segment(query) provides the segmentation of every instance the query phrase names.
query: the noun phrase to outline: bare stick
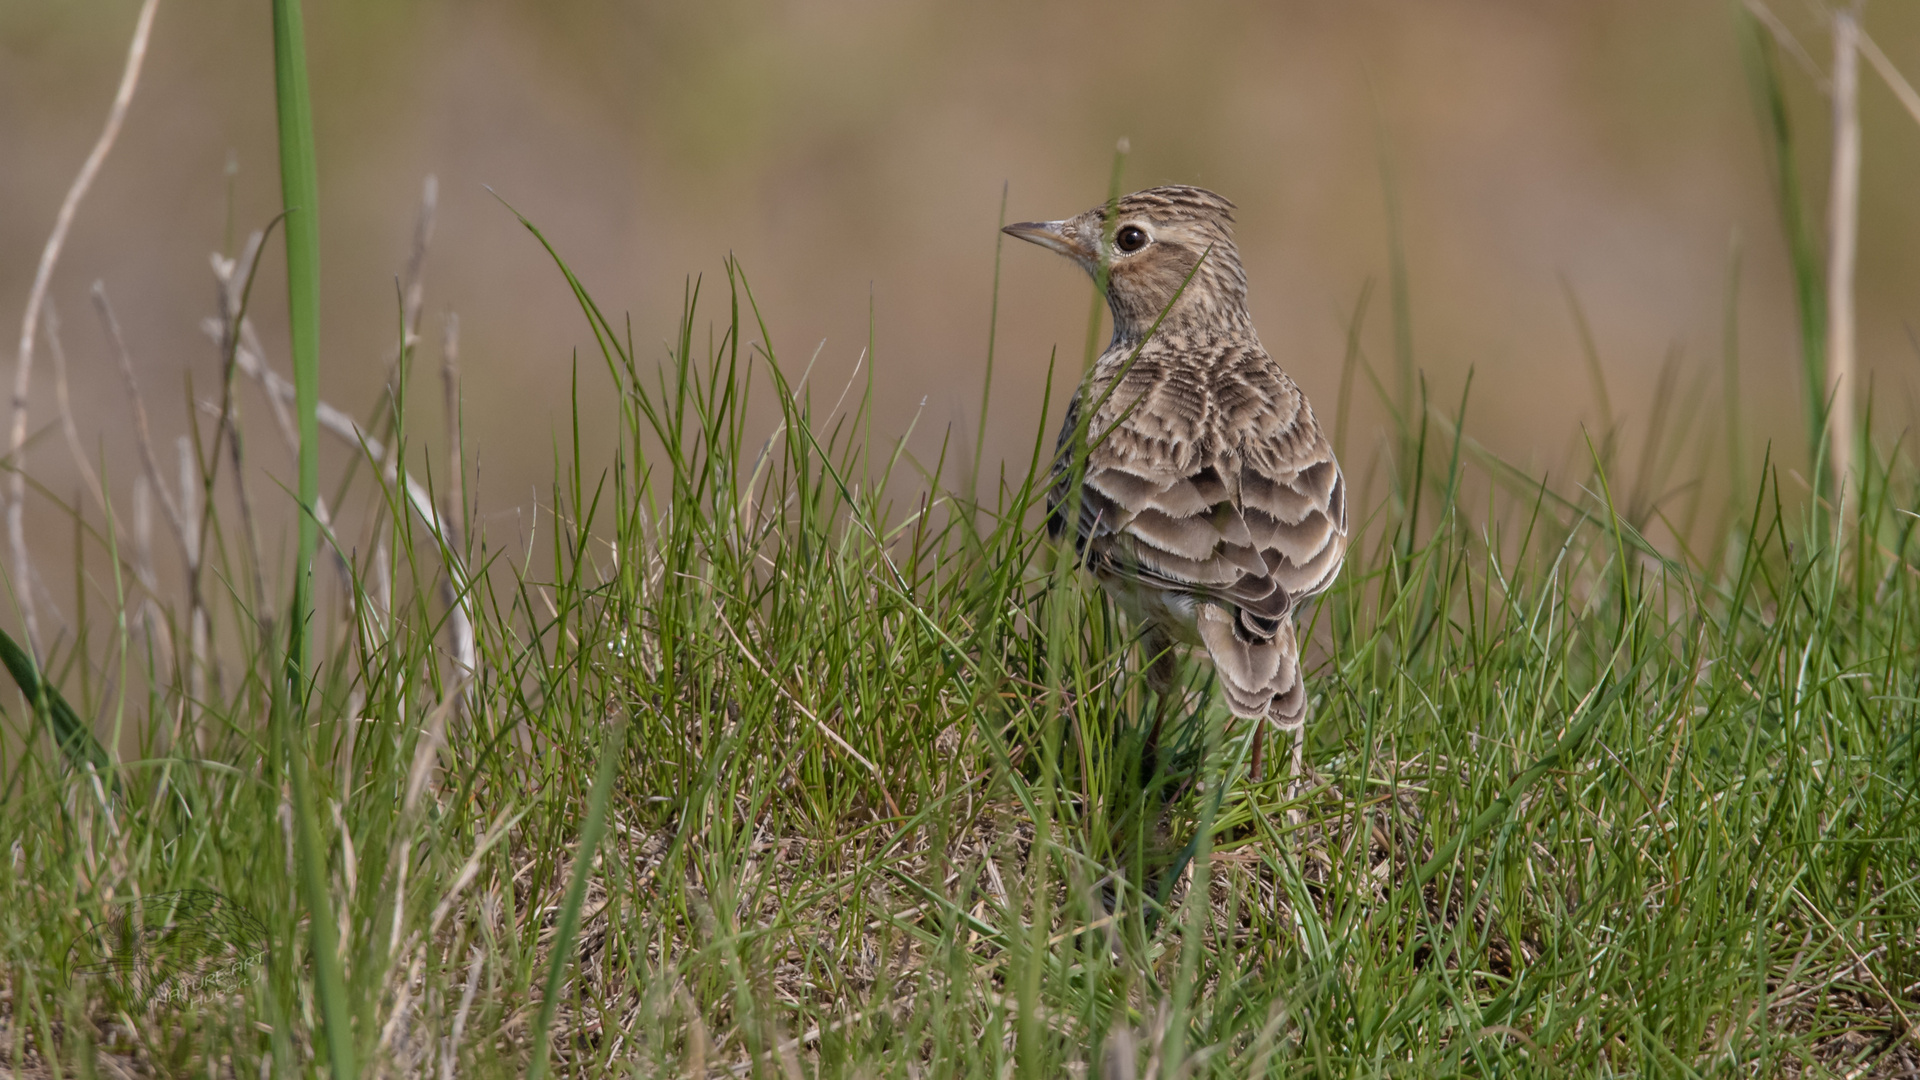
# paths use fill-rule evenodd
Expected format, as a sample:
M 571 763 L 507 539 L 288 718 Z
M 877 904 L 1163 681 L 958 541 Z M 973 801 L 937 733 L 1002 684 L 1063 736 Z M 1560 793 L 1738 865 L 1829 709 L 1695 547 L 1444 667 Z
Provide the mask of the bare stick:
M 437 176 L 430 174 L 424 178 L 420 211 L 417 219 L 413 246 L 403 280 L 403 319 L 407 337 L 402 343 L 402 348 L 411 347 L 417 340 L 417 332 L 423 306 L 424 289 L 423 276 L 424 262 L 434 231 L 437 206 Z
M 1853 468 L 1854 439 L 1855 349 L 1854 273 L 1856 250 L 1861 140 L 1857 105 L 1859 24 L 1857 7 L 1837 7 L 1833 14 L 1834 59 L 1832 77 L 1833 137 L 1832 170 L 1830 186 L 1826 364 L 1826 393 L 1831 402 L 1828 423 L 1830 467 L 1839 493 L 1843 496 Z
M 289 451 L 297 458 L 299 437 L 288 403 L 272 393 L 266 397 Z M 241 342 L 254 356 L 264 358 L 266 354 L 250 319 L 243 319 L 241 326 Z
M 264 370 L 276 380 L 280 377 L 264 366 L 264 350 L 250 319 L 242 318 L 240 330 L 240 344 L 236 354 L 236 363 L 241 371 L 258 380 L 260 371 Z M 315 501 L 313 514 L 326 538 L 345 592 L 350 596 L 353 591 L 352 573 L 334 533 L 326 500 L 322 497 Z M 289 408 L 292 399 L 268 389 L 264 395 L 289 452 L 297 456 L 300 441 Z M 217 343 L 224 341 L 225 325 L 220 319 L 211 317 L 202 321 L 203 332 Z M 221 414 L 220 406 L 210 403 L 202 403 L 203 410 L 217 419 Z M 227 273 L 232 267 L 223 270 L 221 257 L 214 255 L 216 275 Z M 223 358 L 227 346 L 221 345 Z
M 158 0 L 145 0 L 138 17 L 122 77 L 102 133 L 69 189 L 56 217 L 55 225 L 43 249 L 23 318 L 12 397 L 12 415 L 8 460 L 11 472 L 6 522 L 19 586 L 16 590 L 30 644 L 38 640 L 30 580 L 31 567 L 25 541 L 22 515 L 25 489 L 23 451 L 27 430 L 27 406 L 38 317 L 55 267 L 78 208 L 118 136 L 139 79 Z
M 1830 92 L 1830 82 L 1822 73 L 1810 54 L 1785 24 L 1771 10 L 1762 0 L 1744 0 L 1744 7 L 1769 30 L 1776 40 L 1802 68 L 1824 94 Z
M 181 435 L 177 440 L 179 476 L 180 508 L 185 526 L 183 540 L 189 567 L 189 649 L 187 683 L 190 709 L 205 700 L 205 683 L 209 630 L 208 618 L 201 591 L 198 556 L 201 530 L 198 509 L 200 465 L 189 438 Z M 187 720 L 187 732 L 197 734 L 197 725 Z
M 411 251 L 399 282 L 402 310 L 402 337 L 387 358 L 387 382 L 390 387 L 398 376 L 398 364 L 419 341 L 418 331 L 424 296 L 423 268 L 435 227 L 438 185 L 436 175 L 428 174 L 423 181 L 421 206 L 418 213 Z
M 103 282 L 96 280 L 91 289 L 92 300 L 116 354 L 133 410 L 135 435 L 148 481 L 152 486 L 165 516 L 182 545 L 186 548 L 186 527 L 179 507 L 164 480 L 152 440 L 151 430 L 131 357 L 115 315 L 108 300 Z
M 478 665 L 473 626 L 461 595 L 465 588 L 464 575 L 459 569 L 464 556 L 460 529 L 464 507 L 461 484 L 464 462 L 460 424 L 458 369 L 458 317 L 449 313 L 443 331 L 443 385 L 445 389 L 450 450 L 450 482 L 446 503 L 435 527 L 445 551 L 448 574 L 442 585 L 442 599 L 449 611 L 449 632 L 458 681 L 468 685 Z M 436 222 L 438 183 L 436 175 L 428 174 L 423 181 L 422 197 L 412 251 L 403 280 L 403 338 L 395 358 L 417 345 L 423 306 L 423 268 Z M 464 706 L 464 693 L 455 699 Z
M 458 1050 L 475 996 L 486 954 L 477 945 L 471 951 L 466 985 L 449 1034 L 444 1041 L 441 1052 L 441 1080 L 453 1080 L 458 1058 Z
M 133 483 L 133 538 L 136 575 L 150 594 L 157 589 L 157 578 L 153 569 L 152 548 L 152 484 L 146 475 L 135 475 Z
M 475 671 L 472 601 L 460 552 L 452 545 L 453 532 L 435 506 L 426 486 L 399 467 L 388 447 L 343 411 L 322 400 L 316 408 L 320 427 L 365 453 L 387 482 L 397 484 L 414 512 L 430 529 L 442 548 L 443 560 L 457 602 L 451 606 L 449 616 L 455 643 L 455 659 L 464 677 Z M 265 363 L 263 358 L 247 346 L 245 334 L 234 355 L 238 370 L 259 382 L 269 396 L 291 404 L 295 386 Z M 208 320 L 202 325 L 210 335 L 219 333 L 217 320 Z
M 234 483 L 252 570 L 254 615 L 264 641 L 272 638 L 273 614 L 265 586 L 262 553 L 259 532 L 244 468 L 244 446 L 237 400 L 229 390 L 223 401 L 221 423 L 226 426 Z
M 1916 122 L 1920 122 L 1920 94 L 1900 73 L 1890 60 L 1862 27 L 1859 31 L 1858 45 L 1861 51 Z
M 376 540 L 372 563 L 372 586 L 367 592 L 369 609 L 367 616 L 369 638 L 385 643 L 390 637 L 392 598 L 391 550 L 384 535 Z
M 215 439 L 217 447 L 222 431 L 226 435 L 233 471 L 233 479 L 251 566 L 253 613 L 263 641 L 272 639 L 273 614 L 266 593 L 260 538 L 244 467 L 244 443 L 234 379 L 237 349 L 233 347 L 239 335 L 238 324 L 244 314 L 246 281 L 230 269 L 220 281 L 219 302 L 224 364 L 219 424 Z M 264 235 L 256 232 L 249 244 L 245 264 L 250 266 Z
M 459 358 L 459 315 L 449 312 L 446 317 L 442 336 L 444 405 L 448 432 L 448 450 L 449 474 L 446 488 L 444 512 L 452 529 L 450 536 L 458 548 L 460 535 L 459 530 L 464 521 L 465 502 L 463 488 L 464 456 Z
M 62 428 L 76 467 L 87 490 L 104 515 L 108 511 L 101 485 L 85 450 L 72 412 L 65 354 L 59 331 L 60 325 L 55 304 L 50 297 L 43 300 L 45 311 L 45 333 L 49 353 L 54 362 L 56 403 Z
M 131 354 L 102 281 L 95 280 L 90 294 L 109 341 L 114 349 L 133 414 L 135 436 L 145 474 L 135 480 L 135 545 L 139 564 L 137 571 L 150 594 L 142 607 L 142 619 L 151 640 L 157 628 L 166 627 L 165 647 L 178 662 L 170 625 L 161 620 L 153 594 L 158 585 L 152 558 L 150 504 L 156 497 L 179 546 L 190 591 L 188 674 L 188 699 L 203 700 L 201 674 L 208 634 L 199 588 L 198 521 L 193 515 L 198 470 L 189 440 L 180 438 L 178 452 L 180 498 L 176 500 L 165 478 L 153 442 L 152 433 Z M 188 722 L 188 702 L 182 701 L 176 719 L 180 726 Z M 172 736 L 177 743 L 182 733 L 178 725 Z
M 442 340 L 443 360 L 442 371 L 449 445 L 448 464 L 448 482 L 443 513 L 444 541 L 457 558 L 464 559 L 466 552 L 462 540 L 465 509 L 463 486 L 464 454 L 459 362 L 458 358 L 459 322 L 457 314 L 449 313 L 446 317 Z M 470 679 L 477 670 L 477 650 L 472 622 L 463 611 L 451 573 L 443 585 L 443 601 L 456 615 L 448 620 L 455 662 L 462 678 Z
M 146 594 L 139 602 L 136 624 L 149 656 L 150 671 L 155 673 L 171 665 L 173 654 L 171 638 L 155 598 L 158 588 L 152 553 L 153 505 L 152 484 L 144 474 L 136 474 L 133 481 L 132 537 L 134 546 L 135 574 Z

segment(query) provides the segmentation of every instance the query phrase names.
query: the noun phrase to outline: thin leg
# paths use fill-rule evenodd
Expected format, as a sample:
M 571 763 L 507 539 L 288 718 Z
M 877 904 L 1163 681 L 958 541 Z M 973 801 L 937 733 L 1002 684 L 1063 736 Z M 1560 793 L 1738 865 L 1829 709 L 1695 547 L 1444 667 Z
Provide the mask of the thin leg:
M 1251 761 L 1251 774 L 1253 783 L 1258 784 L 1264 779 L 1263 762 L 1263 739 L 1268 723 L 1264 716 L 1255 720 L 1256 728 L 1253 738 Z
M 1300 797 L 1304 775 L 1304 727 L 1292 732 L 1292 743 L 1286 788 L 1286 799 L 1290 805 Z M 1297 827 L 1305 823 L 1304 809 L 1297 805 L 1292 805 L 1287 814 L 1290 825 Z
M 1157 624 L 1150 624 L 1143 633 L 1140 644 L 1147 665 L 1145 674 L 1148 685 L 1157 693 L 1170 693 L 1176 685 L 1179 665 L 1176 646 L 1171 636 Z
M 1150 753 L 1156 754 L 1166 715 L 1176 702 L 1178 683 L 1178 659 L 1172 639 L 1158 625 L 1149 625 L 1140 641 L 1146 664 L 1146 681 L 1156 697 L 1155 717 L 1146 744 Z

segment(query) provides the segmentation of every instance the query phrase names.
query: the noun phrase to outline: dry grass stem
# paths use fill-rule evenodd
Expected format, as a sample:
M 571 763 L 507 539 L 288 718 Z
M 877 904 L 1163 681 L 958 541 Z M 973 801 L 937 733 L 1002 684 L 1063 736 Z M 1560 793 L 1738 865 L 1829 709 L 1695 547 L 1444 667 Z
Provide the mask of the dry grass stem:
M 12 393 L 12 413 L 7 462 L 11 471 L 7 512 L 7 525 L 16 583 L 15 593 L 29 642 L 38 642 L 30 558 L 24 534 L 23 509 L 25 486 L 23 451 L 28 428 L 28 401 L 37 324 L 50 282 L 77 210 L 118 137 L 140 78 L 158 0 L 145 0 L 137 19 L 120 82 L 102 132 L 62 201 L 52 231 L 42 251 L 22 321 Z
M 464 449 L 459 358 L 459 317 L 450 311 L 445 318 L 442 337 L 442 365 L 443 397 L 448 443 L 445 490 L 442 515 L 444 544 L 462 562 L 468 556 L 463 529 L 466 511 L 464 488 Z M 457 676 L 470 683 L 478 669 L 477 645 L 474 626 L 450 576 L 443 581 L 443 602 L 450 612 L 449 633 Z
M 97 474 L 84 447 L 72 409 L 66 356 L 60 333 L 60 323 L 54 301 L 50 297 L 45 300 L 45 333 L 49 354 L 54 364 L 56 406 L 63 433 L 83 485 L 98 509 L 106 515 L 109 509 Z
M 1860 50 L 1916 123 L 1920 123 L 1920 94 L 1899 71 L 1864 28 L 1859 28 L 1857 43 Z
M 163 513 L 186 554 L 187 568 L 191 573 L 195 545 L 188 543 L 188 527 L 178 502 L 168 488 L 153 444 L 151 428 L 132 358 L 102 281 L 95 280 L 90 291 L 91 298 L 116 357 L 132 410 L 135 439 L 146 475 Z
M 1831 82 L 1811 54 L 1785 24 L 1763 0 L 1744 0 L 1744 6 L 1769 32 L 1824 94 L 1831 91 Z
M 202 527 L 200 516 L 201 470 L 199 459 L 189 438 L 183 435 L 176 440 L 179 477 L 179 506 L 183 527 L 182 544 L 187 564 L 189 615 L 186 714 L 183 721 L 188 738 L 198 738 L 198 726 L 194 721 L 199 704 L 206 700 L 210 639 L 210 623 L 205 603 L 200 559 Z
M 456 649 L 455 658 L 465 672 L 472 672 L 477 661 L 471 644 L 474 613 L 469 582 L 459 550 L 454 545 L 449 519 L 441 515 L 425 485 L 410 473 L 399 469 L 386 445 L 350 415 L 323 400 L 317 407 L 319 427 L 364 453 L 388 483 L 398 484 L 407 504 L 431 532 L 439 548 L 457 602 L 450 607 L 449 619 L 455 628 L 455 641 L 469 643 Z M 250 343 L 252 334 L 243 319 L 240 339 L 234 351 L 236 369 L 258 383 L 269 397 L 284 407 L 294 403 L 294 385 L 267 364 L 263 356 Z M 206 333 L 218 341 L 223 331 L 219 320 L 207 319 L 202 324 Z M 329 521 L 323 506 L 315 513 L 330 535 Z M 337 541 L 331 546 L 339 553 Z
M 1859 8 L 1841 6 L 1833 12 L 1834 59 L 1832 77 L 1833 144 L 1829 196 L 1829 250 L 1827 272 L 1827 330 L 1826 353 L 1830 469 L 1836 481 L 1836 500 L 1845 505 L 1845 493 L 1854 481 L 1855 426 L 1854 402 L 1860 391 L 1856 382 L 1854 280 L 1857 239 L 1861 138 L 1858 111 Z

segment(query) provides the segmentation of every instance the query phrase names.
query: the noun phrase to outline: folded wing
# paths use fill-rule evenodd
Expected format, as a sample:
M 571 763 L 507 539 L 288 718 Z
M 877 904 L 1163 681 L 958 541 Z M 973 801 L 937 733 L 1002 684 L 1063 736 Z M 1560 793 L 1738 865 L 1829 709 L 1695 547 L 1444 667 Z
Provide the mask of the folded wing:
M 1130 367 L 1102 380 L 1099 367 L 1070 410 L 1056 463 L 1050 525 L 1057 536 L 1071 516 L 1088 565 L 1113 583 L 1188 595 L 1195 601 L 1195 632 L 1212 657 L 1236 716 L 1272 715 L 1284 724 L 1303 715 L 1304 702 L 1291 619 L 1300 602 L 1330 585 L 1344 555 L 1347 531 L 1344 480 L 1303 396 L 1293 382 L 1256 347 L 1228 346 L 1208 356 L 1142 354 Z M 1086 466 L 1077 493 L 1069 483 L 1082 444 Z M 1083 409 L 1090 411 L 1083 444 L 1075 442 Z

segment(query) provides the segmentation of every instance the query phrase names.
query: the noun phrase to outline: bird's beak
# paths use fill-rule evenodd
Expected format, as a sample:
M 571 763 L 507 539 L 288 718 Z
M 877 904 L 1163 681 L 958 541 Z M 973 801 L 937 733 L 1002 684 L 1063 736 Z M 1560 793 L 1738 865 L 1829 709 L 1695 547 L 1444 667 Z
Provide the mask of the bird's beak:
M 1042 246 L 1079 261 L 1085 262 L 1092 255 L 1066 229 L 1068 221 L 1051 221 L 1047 222 L 1025 222 L 1008 225 L 1003 228 L 1004 233 Z

